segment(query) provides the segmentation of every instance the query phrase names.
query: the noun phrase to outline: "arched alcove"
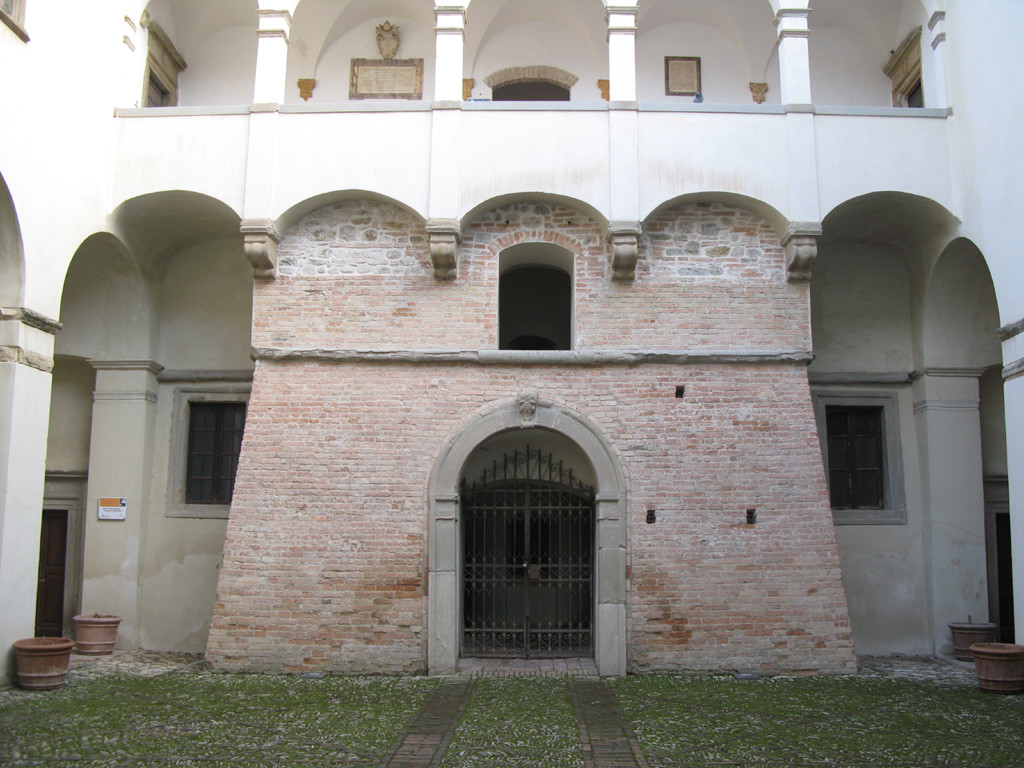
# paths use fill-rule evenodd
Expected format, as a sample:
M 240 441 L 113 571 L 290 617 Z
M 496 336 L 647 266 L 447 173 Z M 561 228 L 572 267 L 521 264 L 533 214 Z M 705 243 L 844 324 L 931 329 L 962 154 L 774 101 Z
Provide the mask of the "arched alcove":
M 571 88 L 571 100 L 597 101 L 602 97 L 597 79 L 607 78 L 606 26 L 601 3 L 590 0 L 474 0 L 467 14 L 466 45 L 467 77 L 474 80 L 473 97 L 487 99 L 492 97 L 491 88 L 505 83 L 491 80 L 494 75 L 506 70 L 526 71 L 535 70 L 539 74 L 527 78 Z M 556 70 L 572 73 L 573 81 L 569 83 L 542 74 L 545 69 Z
M 428 665 L 432 675 L 454 672 L 460 654 L 462 538 L 461 482 L 467 472 L 482 464 L 481 455 L 499 447 L 504 453 L 511 444 L 522 445 L 528 442 L 567 449 L 574 462 L 592 471 L 596 523 L 593 651 L 601 675 L 624 675 L 626 671 L 626 549 L 625 478 L 609 442 L 593 424 L 579 414 L 559 404 L 544 399 L 536 393 L 524 392 L 515 400 L 499 402 L 469 418 L 446 443 L 432 469 L 429 485 L 428 558 L 429 582 L 428 627 Z

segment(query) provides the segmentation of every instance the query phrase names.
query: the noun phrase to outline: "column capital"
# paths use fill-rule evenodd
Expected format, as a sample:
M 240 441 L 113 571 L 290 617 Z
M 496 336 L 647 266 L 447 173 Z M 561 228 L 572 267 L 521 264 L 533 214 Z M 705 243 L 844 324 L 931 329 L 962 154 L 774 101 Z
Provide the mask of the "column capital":
M 635 277 L 639 246 L 639 237 L 643 231 L 640 221 L 610 221 L 608 229 L 608 241 L 611 247 L 611 259 L 613 279 L 626 282 L 634 281 Z
M 462 229 L 457 219 L 431 219 L 426 222 L 426 228 L 428 235 L 431 260 L 433 267 L 435 280 L 452 280 L 457 277 L 458 255 L 458 247 L 462 240 Z
M 811 267 L 817 254 L 818 240 L 822 233 L 821 225 L 815 222 L 791 222 L 781 242 L 786 254 L 786 261 L 787 281 L 792 282 L 808 281 L 811 277 Z
M 282 237 L 271 219 L 244 219 L 239 226 L 244 239 L 243 247 L 246 256 L 252 264 L 255 278 L 270 279 L 275 277 L 278 258 L 277 246 Z

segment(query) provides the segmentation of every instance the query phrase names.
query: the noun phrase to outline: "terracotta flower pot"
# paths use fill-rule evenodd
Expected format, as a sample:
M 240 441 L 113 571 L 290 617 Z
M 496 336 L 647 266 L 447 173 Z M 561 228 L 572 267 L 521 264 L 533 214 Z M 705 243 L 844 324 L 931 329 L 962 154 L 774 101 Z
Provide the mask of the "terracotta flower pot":
M 1024 645 L 1001 643 L 977 643 L 969 647 L 974 657 L 979 687 L 982 691 L 1012 694 L 1024 692 Z
M 121 618 L 113 615 L 79 615 L 73 617 L 75 628 L 75 638 L 77 646 L 77 652 L 84 655 L 110 655 L 114 648 L 118 628 Z
M 74 643 L 71 639 L 51 637 L 35 637 L 16 641 L 13 645 L 16 658 L 18 680 L 20 687 L 31 690 L 46 690 L 58 688 L 65 684 L 70 655 Z
M 955 657 L 960 660 L 971 661 L 973 657 L 969 647 L 976 643 L 993 643 L 997 640 L 998 625 L 991 623 L 975 623 L 971 622 L 961 623 L 948 623 L 954 647 Z

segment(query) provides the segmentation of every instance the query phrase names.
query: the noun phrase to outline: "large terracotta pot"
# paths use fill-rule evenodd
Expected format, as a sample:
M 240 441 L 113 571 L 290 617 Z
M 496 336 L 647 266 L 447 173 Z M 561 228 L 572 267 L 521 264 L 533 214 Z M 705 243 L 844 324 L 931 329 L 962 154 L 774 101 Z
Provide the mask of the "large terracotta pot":
M 16 658 L 18 680 L 20 687 L 31 690 L 46 690 L 58 688 L 65 684 L 70 655 L 74 643 L 71 639 L 51 637 L 35 637 L 16 641 L 13 645 Z
M 1024 693 L 1024 645 L 1001 643 L 977 643 L 969 647 L 974 657 L 979 687 L 983 691 L 1009 694 Z
M 973 657 L 969 647 L 976 643 L 994 643 L 997 639 L 998 625 L 991 623 L 975 623 L 971 622 L 961 623 L 948 623 L 951 634 L 956 658 L 960 660 L 971 661 Z
M 75 627 L 75 638 L 77 646 L 77 652 L 84 655 L 108 655 L 112 653 L 116 640 L 117 631 L 121 618 L 114 615 L 80 615 L 72 617 Z

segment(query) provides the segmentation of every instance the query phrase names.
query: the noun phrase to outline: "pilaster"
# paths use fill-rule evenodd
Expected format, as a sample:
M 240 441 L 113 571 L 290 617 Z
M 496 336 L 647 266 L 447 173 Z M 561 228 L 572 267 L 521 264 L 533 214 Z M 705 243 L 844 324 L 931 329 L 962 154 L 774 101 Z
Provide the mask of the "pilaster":
M 1010 508 L 1012 579 L 1013 585 L 1024 585 L 1024 318 L 1000 328 L 1004 365 L 1003 370 L 1008 477 L 1010 493 Z M 1024 588 L 1017 587 L 1014 591 L 1014 615 L 1018 644 L 1024 637 Z
M 258 28 L 257 33 L 258 43 L 253 104 L 279 104 L 284 102 L 285 96 L 289 36 L 292 23 L 291 13 L 287 10 L 259 9 L 257 13 L 258 17 Z
M 809 57 L 809 8 L 783 8 L 778 11 L 775 21 L 778 37 L 778 53 L 780 73 L 780 92 L 782 104 L 787 105 L 801 104 L 808 105 L 812 103 Z
M 926 30 L 922 36 L 922 84 L 925 106 L 931 108 L 944 108 L 948 105 L 944 59 L 946 36 L 945 11 L 936 11 L 930 18 Z
M 44 486 L 54 334 L 61 324 L 23 308 L 0 308 L 0 593 L 4 596 L 3 619 L 0 623 L 0 684 L 13 680 L 14 662 L 11 646 L 14 641 L 34 634 L 39 543 Z
M 637 31 L 636 20 L 638 9 L 636 5 L 622 4 L 606 6 L 606 17 L 608 28 L 609 84 L 609 101 L 632 102 L 637 99 L 635 40 Z
M 983 475 L 980 436 L 979 381 L 982 371 L 966 369 L 929 369 L 914 382 L 914 411 L 919 443 L 924 505 L 923 529 L 929 602 L 929 617 L 935 652 L 946 653 L 952 650 L 946 625 L 953 621 L 966 621 L 969 614 L 979 621 L 986 620 L 988 602 L 986 572 Z
M 464 7 L 455 5 L 435 6 L 435 71 L 434 100 L 440 102 L 461 102 L 463 95 L 463 55 L 466 17 Z
M 85 520 L 85 546 L 82 603 L 82 611 L 118 614 L 122 618 L 118 638 L 119 647 L 137 648 L 140 638 L 140 612 L 141 602 L 140 569 L 150 488 L 157 393 L 157 373 L 163 368 L 149 359 L 122 361 L 91 361 L 96 373 L 90 446 L 90 461 Z M 98 511 L 100 498 L 123 498 L 127 502 L 125 520 L 99 519 Z

